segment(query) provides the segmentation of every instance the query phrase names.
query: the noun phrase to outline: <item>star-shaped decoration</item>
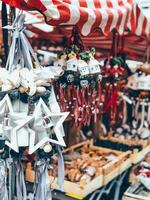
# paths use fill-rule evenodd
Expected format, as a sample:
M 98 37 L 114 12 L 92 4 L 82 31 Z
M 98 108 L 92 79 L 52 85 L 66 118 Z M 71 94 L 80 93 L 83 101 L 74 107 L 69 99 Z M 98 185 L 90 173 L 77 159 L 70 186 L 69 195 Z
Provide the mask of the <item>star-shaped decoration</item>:
M 28 146 L 29 142 L 29 137 L 28 126 L 27 126 L 33 119 L 34 118 L 23 113 L 16 113 L 13 111 L 13 107 L 10 99 L 8 95 L 6 95 L 0 102 L 0 114 L 1 118 L 0 119 L 1 123 L 0 126 L 2 137 L 4 137 L 6 139 L 5 144 L 15 151 L 17 152 L 19 151 L 20 141 L 22 141 L 22 147 L 24 143 L 28 144 L 24 146 Z
M 60 128 L 67 117 L 69 113 L 67 112 L 52 113 L 48 107 L 42 99 L 40 99 L 37 105 L 33 114 L 34 120 L 32 130 L 31 128 L 29 129 L 30 135 L 30 141 L 29 150 L 29 154 L 31 154 L 37 150 L 39 148 L 43 147 L 46 143 L 50 142 L 51 143 L 57 144 L 61 146 L 66 146 Z
M 10 124 L 9 126 L 10 128 L 7 133 L 7 138 L 8 136 L 9 140 L 6 140 L 5 144 L 15 151 L 18 152 L 19 152 L 19 147 L 28 146 L 29 144 L 29 129 L 27 125 L 33 120 L 33 118 L 29 116 L 25 116 L 25 118 L 23 119 L 21 119 L 22 115 L 18 114 L 16 115 L 15 113 L 15 118 L 19 118 L 17 119 L 13 119 L 13 114 L 9 116 L 10 120 Z

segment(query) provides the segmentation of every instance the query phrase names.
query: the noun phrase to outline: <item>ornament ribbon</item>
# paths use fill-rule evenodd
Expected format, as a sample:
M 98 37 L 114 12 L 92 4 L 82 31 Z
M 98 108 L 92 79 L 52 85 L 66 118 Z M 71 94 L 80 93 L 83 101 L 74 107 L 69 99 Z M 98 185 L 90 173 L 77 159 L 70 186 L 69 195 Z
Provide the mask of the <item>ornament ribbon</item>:
M 20 64 L 19 63 L 23 65 L 22 67 L 28 67 L 29 69 L 33 69 L 33 65 L 32 58 L 32 56 L 37 66 L 40 66 L 40 64 L 38 60 L 36 55 L 33 50 L 25 35 L 25 29 L 24 25 L 25 15 L 23 14 L 19 14 L 21 15 L 18 15 L 11 26 L 6 26 L 2 28 L 7 29 L 8 29 L 12 31 L 12 42 L 9 53 L 6 65 L 6 69 L 9 71 L 13 71 L 16 64 Z M 18 48 L 18 51 L 16 51 L 16 48 Z
M 64 191 L 64 182 L 65 172 L 64 165 L 64 161 L 61 149 L 59 145 L 57 145 L 57 149 L 58 163 L 58 184 L 59 188 L 63 193 Z
M 24 177 L 24 173 L 22 164 L 20 160 L 19 159 L 17 163 L 16 178 L 16 187 L 17 199 L 20 200 L 26 200 L 27 198 L 27 194 L 25 182 Z
M 35 167 L 36 175 L 34 195 L 34 200 L 52 200 L 52 194 L 51 194 L 49 178 L 48 173 L 48 162 L 45 160 L 40 160 L 36 162 Z
M 0 200 L 8 200 L 8 194 L 6 182 L 7 178 L 7 171 L 6 164 L 4 160 L 0 159 Z

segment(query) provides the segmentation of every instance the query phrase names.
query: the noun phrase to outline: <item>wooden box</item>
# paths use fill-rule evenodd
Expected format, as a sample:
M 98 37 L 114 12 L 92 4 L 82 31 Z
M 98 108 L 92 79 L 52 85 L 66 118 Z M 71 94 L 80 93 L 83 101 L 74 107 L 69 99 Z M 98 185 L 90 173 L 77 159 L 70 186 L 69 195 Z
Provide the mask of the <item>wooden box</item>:
M 107 153 L 111 152 L 117 155 L 118 156 L 117 160 L 115 160 L 109 163 L 103 167 L 103 181 L 104 185 L 105 185 L 115 178 L 116 177 L 121 174 L 129 168 L 130 168 L 132 163 L 131 161 L 130 154 L 131 156 L 131 151 L 123 152 L 109 149 L 101 147 L 94 146 L 93 147 L 92 142 L 90 148 L 92 149 L 99 150 L 103 152 Z
M 108 138 L 112 141 L 127 145 L 129 146 L 140 145 L 144 147 L 148 146 L 150 143 L 150 139 L 144 140 L 141 139 L 137 140 L 132 140 L 134 139 L 131 140 L 127 139 L 129 140 L 125 139 L 122 139 L 112 136 L 112 132 L 111 134 L 110 132 Z
M 86 185 L 84 187 L 79 185 L 80 184 L 76 183 L 66 180 L 64 182 L 64 190 L 68 196 L 70 196 L 74 197 L 78 199 L 83 199 L 83 198 L 97 189 L 103 186 L 103 171 L 101 168 L 99 175 L 97 176 L 93 179 Z M 35 174 L 35 173 L 32 168 L 30 163 L 29 163 L 26 170 L 26 174 L 25 176 L 26 180 L 30 182 L 34 182 Z M 90 143 L 90 141 L 86 141 L 88 142 L 83 142 L 79 144 L 72 146 L 67 149 L 63 151 L 64 154 L 68 152 L 73 151 L 79 148 L 83 147 L 83 145 L 89 145 Z M 57 182 L 57 178 L 50 176 L 51 188 L 54 189 L 59 190 L 59 188 Z
M 75 198 L 81 199 L 85 197 L 97 189 L 105 185 L 124 171 L 131 166 L 130 152 L 125 152 L 116 151 L 101 147 L 93 146 L 93 142 L 89 141 L 87 141 L 70 147 L 63 151 L 64 154 L 68 153 L 72 151 L 76 151 L 80 149 L 84 146 L 87 145 L 90 150 L 94 150 L 102 152 L 109 154 L 109 153 L 113 153 L 117 155 L 117 159 L 111 162 L 110 162 L 104 166 L 99 170 L 99 175 L 94 178 L 87 184 L 83 186 L 82 186 L 77 183 L 66 180 L 64 182 L 64 189 L 67 195 L 70 196 L 77 197 Z M 33 183 L 35 175 L 33 170 L 32 169 L 30 164 L 29 164 L 26 171 L 26 180 Z M 59 190 L 57 183 L 57 178 L 55 178 L 50 176 L 51 186 L 51 188 Z
M 140 151 L 136 150 L 138 149 L 133 150 L 133 153 L 131 155 L 131 159 L 133 164 L 136 164 L 142 161 L 142 159 L 143 161 L 145 157 L 149 152 L 150 154 L 150 145 L 149 145 L 145 147 Z
M 142 161 L 149 152 L 150 154 L 150 139 L 146 140 L 140 140 L 136 142 L 132 140 L 133 141 L 129 140 L 124 140 L 119 138 L 113 137 L 111 133 L 109 133 L 109 136 L 107 138 L 108 139 L 113 142 L 118 142 L 116 143 L 124 144 L 129 146 L 140 145 L 142 146 L 142 149 L 140 150 L 136 149 L 136 148 L 131 151 L 133 152 L 129 155 L 131 155 L 131 160 L 133 164 L 136 164 Z M 106 138 L 102 138 L 100 139 L 105 140 L 106 140 Z
M 64 190 L 66 193 L 66 195 L 71 196 L 78 199 L 82 199 L 86 196 L 102 186 L 103 184 L 103 175 L 101 174 L 95 178 L 88 184 L 83 188 L 79 186 L 81 185 L 74 183 L 70 181 L 65 180 L 64 183 Z M 27 167 L 29 168 L 26 171 L 26 176 L 25 174 L 26 181 L 34 183 L 35 173 L 31 168 Z M 60 190 L 59 189 L 57 182 L 57 178 L 55 178 L 51 176 L 49 176 L 51 185 L 50 185 L 52 189 Z

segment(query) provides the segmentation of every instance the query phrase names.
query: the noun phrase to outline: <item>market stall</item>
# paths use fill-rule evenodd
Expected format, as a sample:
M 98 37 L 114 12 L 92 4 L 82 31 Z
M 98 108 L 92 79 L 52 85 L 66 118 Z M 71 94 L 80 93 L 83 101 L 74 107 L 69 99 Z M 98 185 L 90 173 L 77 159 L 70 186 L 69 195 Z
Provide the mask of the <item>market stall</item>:
M 1 141 L 0 139 L 2 179 L 3 188 L 2 199 L 12 199 L 16 196 L 18 200 L 24 200 L 28 198 L 39 200 L 66 199 L 85 199 L 111 199 L 119 200 L 126 188 L 122 186 L 123 182 L 128 183 L 128 175 L 131 167 L 143 160 L 150 151 L 149 108 L 149 76 L 141 73 L 148 68 L 148 64 L 126 62 L 124 51 L 128 52 L 132 48 L 133 52 L 142 55 L 137 49 L 138 45 L 145 45 L 145 40 L 137 39 L 136 48 L 130 46 L 133 35 L 126 35 L 125 31 L 129 28 L 135 33 L 139 34 L 137 13 L 132 0 L 123 0 L 111 1 L 107 0 L 65 1 L 54 0 L 40 1 L 14 1 L 4 0 L 3 2 L 20 9 L 26 10 L 35 16 L 36 23 L 44 23 L 43 14 L 47 23 L 56 27 L 49 27 L 51 34 L 48 39 L 59 44 L 55 54 L 46 54 L 47 58 L 53 59 L 50 66 L 42 66 L 37 57 L 37 53 L 42 54 L 45 47 L 35 53 L 31 45 L 35 43 L 32 36 L 30 45 L 27 36 L 31 36 L 31 31 L 39 35 L 42 31 L 41 36 L 37 39 L 41 39 L 46 31 L 38 25 L 25 27 L 31 23 L 31 17 L 25 20 L 25 16 L 21 11 L 17 14 L 15 20 L 9 25 L 2 27 L 11 31 L 11 42 L 5 68 L 0 68 L 0 95 L 1 99 L 0 103 Z M 105 56 L 104 62 L 100 62 L 96 52 L 98 48 L 101 50 L 110 49 L 109 55 Z M 139 33 L 149 36 L 147 17 L 143 19 L 145 30 Z M 34 188 L 28 192 L 26 181 L 34 184 Z M 139 71 L 130 77 L 133 72 L 131 64 Z M 128 37 L 128 48 L 124 43 Z M 62 193 L 51 193 L 53 189 Z M 9 173 L 7 173 L 6 163 L 8 163 Z M 112 31 L 111 41 L 109 36 Z M 10 177 L 7 183 L 6 177 Z M 13 176 L 14 171 L 17 178 Z M 106 42 L 107 37 L 107 45 L 103 46 Z M 96 50 L 90 47 L 97 47 Z M 60 55 L 56 56 L 59 50 Z M 149 57 L 147 52 L 147 62 Z M 121 41 L 120 46 L 117 44 Z

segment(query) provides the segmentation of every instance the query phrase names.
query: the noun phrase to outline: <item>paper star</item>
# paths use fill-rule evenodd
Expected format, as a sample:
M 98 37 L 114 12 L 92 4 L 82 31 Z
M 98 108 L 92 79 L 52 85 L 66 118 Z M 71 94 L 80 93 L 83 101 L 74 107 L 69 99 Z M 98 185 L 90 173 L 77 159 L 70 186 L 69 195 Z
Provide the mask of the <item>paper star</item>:
M 61 130 L 60 128 L 67 117 L 69 113 L 68 112 L 52 113 L 45 103 L 42 99 L 40 99 L 37 105 L 33 114 L 34 120 L 35 118 L 33 125 L 33 130 L 31 129 L 29 129 L 30 135 L 30 141 L 29 150 L 29 154 L 31 154 L 39 148 L 46 144 L 48 142 L 56 144 L 63 146 L 66 146 L 64 140 L 62 136 Z M 57 139 L 58 140 L 49 137 L 50 131 L 51 133 L 50 128 L 54 127 L 53 128 L 53 130 Z M 44 119 L 48 119 L 49 120 L 46 127 L 45 125 L 44 127 L 43 121 Z M 43 118 L 42 113 L 46 114 L 45 115 Z M 36 142 L 37 139 L 37 144 Z M 57 117 L 57 121 L 56 119 Z
M 24 127 L 33 120 L 33 117 L 29 116 L 28 116 L 25 114 L 20 113 L 16 113 L 13 111 L 13 107 L 10 99 L 8 95 L 6 95 L 0 102 L 0 110 L 1 122 L 0 127 L 2 136 L 6 139 L 6 140 L 5 144 L 15 151 L 18 152 L 19 148 L 19 142 L 22 141 L 22 145 L 24 143 L 28 144 L 29 138 L 27 127 L 26 130 Z M 6 119 L 7 123 L 6 124 L 1 120 L 5 120 L 4 118 L 5 112 L 7 115 Z
M 51 88 L 51 94 L 49 98 L 49 108 L 52 113 L 60 113 L 61 112 L 58 102 L 57 102 L 54 90 L 53 85 Z M 60 126 L 60 130 L 62 133 L 63 138 L 65 135 L 63 127 L 63 125 Z M 60 117 L 56 117 L 56 123 L 57 121 L 59 118 Z M 53 119 L 55 120 L 54 117 Z
M 28 146 L 29 144 L 29 133 L 27 125 L 33 120 L 33 118 L 29 116 L 25 116 L 25 119 L 21 119 L 22 115 L 18 114 L 13 115 L 13 114 L 9 117 L 10 119 L 10 131 L 9 129 L 7 135 L 9 135 L 9 140 L 11 141 L 6 140 L 5 144 L 15 151 L 18 152 L 19 152 L 19 147 L 22 146 Z M 14 120 L 13 118 L 14 116 Z

